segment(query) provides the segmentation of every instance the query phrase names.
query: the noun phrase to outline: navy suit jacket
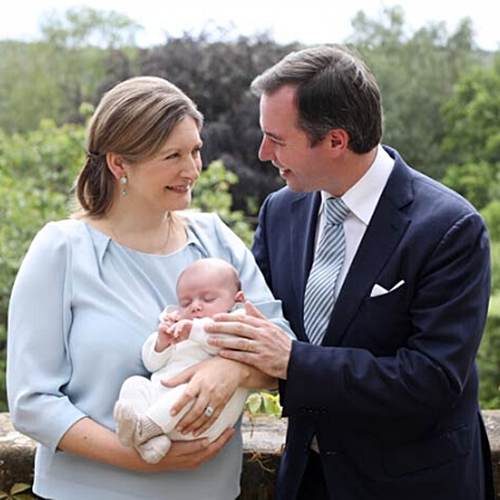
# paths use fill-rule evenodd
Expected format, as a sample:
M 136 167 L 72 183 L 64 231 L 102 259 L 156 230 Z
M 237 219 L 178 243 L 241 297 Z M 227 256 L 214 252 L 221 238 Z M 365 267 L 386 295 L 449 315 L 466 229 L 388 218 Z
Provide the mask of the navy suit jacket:
M 299 340 L 293 343 L 286 381 L 279 382 L 284 415 L 289 419 L 287 441 L 278 477 L 277 500 L 295 500 L 307 461 L 312 437 L 317 437 L 330 498 L 336 500 L 478 500 L 493 498 L 489 448 L 478 404 L 478 374 L 475 359 L 485 325 L 490 291 L 490 265 L 488 235 L 483 220 L 471 204 L 454 192 L 407 166 L 395 150 L 384 148 L 395 160 L 394 167 L 338 296 L 322 346 L 310 345 L 304 331 L 303 318 L 304 291 L 314 254 L 314 244 L 320 193 L 294 193 L 286 187 L 270 195 L 263 204 L 253 247 L 255 257 L 276 297 L 282 300 L 285 314 Z M 388 290 L 402 279 L 405 284 L 392 292 L 371 299 L 370 293 L 376 283 Z

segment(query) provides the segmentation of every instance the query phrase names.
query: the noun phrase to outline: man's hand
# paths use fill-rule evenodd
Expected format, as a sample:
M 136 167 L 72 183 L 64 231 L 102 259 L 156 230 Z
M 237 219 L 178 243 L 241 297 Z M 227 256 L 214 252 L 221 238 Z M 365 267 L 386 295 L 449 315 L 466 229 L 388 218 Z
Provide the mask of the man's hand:
M 222 349 L 219 354 L 222 357 L 250 365 L 275 378 L 286 379 L 292 344 L 292 340 L 285 332 L 265 318 L 250 302 L 245 302 L 246 315 L 217 314 L 213 318 L 214 323 L 205 327 L 206 332 L 211 334 L 208 341 L 210 345 L 216 346 Z M 217 334 L 228 334 L 223 337 L 217 337 Z

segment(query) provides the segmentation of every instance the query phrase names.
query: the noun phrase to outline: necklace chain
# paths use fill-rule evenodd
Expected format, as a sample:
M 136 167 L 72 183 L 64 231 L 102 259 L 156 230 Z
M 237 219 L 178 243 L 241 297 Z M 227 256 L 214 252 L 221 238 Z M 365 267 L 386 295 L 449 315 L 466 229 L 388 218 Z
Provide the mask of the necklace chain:
M 166 234 L 164 238 L 158 238 L 159 244 L 154 248 L 154 252 L 145 252 L 148 253 L 155 253 L 162 254 L 166 253 L 166 250 L 170 240 L 170 235 L 172 223 L 171 215 L 169 211 L 166 217 L 167 227 Z M 122 239 L 118 237 L 118 236 L 112 223 L 111 220 L 108 220 L 109 227 L 114 241 L 119 244 L 125 246 L 129 245 L 124 244 Z

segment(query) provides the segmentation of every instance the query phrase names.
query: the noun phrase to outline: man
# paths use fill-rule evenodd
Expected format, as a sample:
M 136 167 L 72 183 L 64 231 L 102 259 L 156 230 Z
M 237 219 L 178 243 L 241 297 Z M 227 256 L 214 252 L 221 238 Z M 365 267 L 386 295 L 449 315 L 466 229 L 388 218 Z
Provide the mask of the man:
M 242 339 L 210 340 L 225 349 L 221 355 L 248 363 L 279 379 L 283 413 L 289 420 L 287 439 L 277 482 L 277 500 L 478 500 L 494 498 L 488 442 L 478 406 L 478 375 L 475 359 L 485 324 L 489 297 L 490 269 L 488 236 L 482 219 L 468 202 L 455 193 L 407 166 L 397 151 L 381 145 L 382 125 L 381 95 L 373 76 L 363 63 L 344 49 L 324 46 L 292 53 L 253 81 L 252 91 L 260 97 L 261 126 L 264 134 L 259 155 L 279 169 L 288 186 L 269 196 L 262 206 L 253 251 L 271 289 L 283 303 L 285 314 L 299 340 L 294 341 L 260 317 L 244 317 L 239 325 L 224 315 L 212 331 L 237 333 Z

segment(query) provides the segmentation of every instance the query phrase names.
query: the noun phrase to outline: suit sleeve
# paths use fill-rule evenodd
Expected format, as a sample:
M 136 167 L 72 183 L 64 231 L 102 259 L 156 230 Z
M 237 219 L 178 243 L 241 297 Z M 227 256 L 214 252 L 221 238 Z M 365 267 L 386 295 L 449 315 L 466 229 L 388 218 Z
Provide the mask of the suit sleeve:
M 273 288 L 271 272 L 271 264 L 269 258 L 269 251 L 267 241 L 267 227 L 266 223 L 269 204 L 272 197 L 272 193 L 265 200 L 259 211 L 259 222 L 255 232 L 253 244 L 251 250 L 258 265 L 269 287 L 273 292 Z M 286 380 L 280 379 L 278 381 L 278 388 L 282 406 L 285 400 L 286 388 Z M 284 407 L 284 416 L 287 416 L 286 409 Z M 292 349 L 295 344 L 299 342 L 292 342 Z
M 253 244 L 251 250 L 258 265 L 267 283 L 271 290 L 273 289 L 270 268 L 269 256 L 266 238 L 266 219 L 267 209 L 270 197 L 267 197 L 262 206 L 259 212 L 259 223 L 255 232 Z
M 475 359 L 486 321 L 490 287 L 490 270 L 489 247 L 487 232 L 481 217 L 474 212 L 461 217 L 445 232 L 418 274 L 408 317 L 410 334 L 393 355 L 376 356 L 368 349 L 344 347 L 321 347 L 299 342 L 293 343 L 287 382 L 282 401 L 285 415 L 295 414 L 305 407 L 320 407 L 334 413 L 371 417 L 391 417 L 412 414 L 429 415 L 442 413 L 455 405 L 468 386 L 469 377 L 476 377 Z M 384 336 L 389 332 L 379 331 L 377 335 Z

